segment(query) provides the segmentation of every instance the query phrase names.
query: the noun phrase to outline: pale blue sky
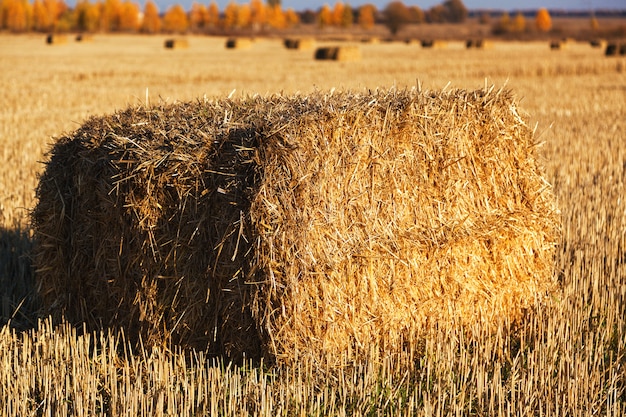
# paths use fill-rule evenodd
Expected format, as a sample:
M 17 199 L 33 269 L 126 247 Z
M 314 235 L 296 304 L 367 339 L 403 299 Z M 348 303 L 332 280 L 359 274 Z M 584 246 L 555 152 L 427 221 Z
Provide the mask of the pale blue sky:
M 468 9 L 524 10 L 546 7 L 550 9 L 581 10 L 600 9 L 626 9 L 626 0 L 465 0 L 464 3 Z M 317 0 L 313 1 L 297 0 L 282 0 L 283 9 L 292 8 L 298 11 L 308 9 L 317 10 L 325 3 L 332 6 L 337 0 Z M 391 0 L 341 0 L 354 7 L 369 3 L 376 5 L 379 9 L 383 9 Z M 443 3 L 444 0 L 423 0 L 419 1 L 403 0 L 406 5 L 416 5 L 424 9 L 428 9 L 434 5 Z M 180 4 L 187 8 L 194 0 L 155 0 L 162 10 L 174 4 Z M 221 10 L 228 4 L 229 0 L 216 0 Z M 211 0 L 195 0 L 200 3 L 208 4 Z M 248 3 L 249 0 L 235 0 L 239 4 Z M 140 0 L 141 4 L 145 3 Z

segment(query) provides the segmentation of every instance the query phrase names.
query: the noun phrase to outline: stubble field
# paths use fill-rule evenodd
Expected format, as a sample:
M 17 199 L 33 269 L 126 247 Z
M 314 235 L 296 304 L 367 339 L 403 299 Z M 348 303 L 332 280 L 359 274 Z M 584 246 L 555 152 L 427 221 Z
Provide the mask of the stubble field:
M 605 57 L 602 50 L 580 43 L 560 51 L 551 51 L 546 43 L 498 43 L 488 50 L 466 50 L 464 44 L 451 42 L 446 49 L 428 50 L 402 43 L 361 44 L 363 60 L 356 62 L 313 61 L 313 51 L 289 51 L 277 40 L 258 40 L 248 50 L 226 50 L 224 38 L 190 37 L 188 50 L 164 50 L 164 37 L 96 36 L 92 42 L 47 46 L 42 35 L 0 36 L 0 323 L 0 409 L 3 415 L 365 415 L 623 415 L 626 411 L 626 215 L 624 192 L 626 173 L 626 58 Z M 563 220 L 563 237 L 557 253 L 556 268 L 562 289 L 558 296 L 516 326 L 490 334 L 478 324 L 470 329 L 430 333 L 423 343 L 393 357 L 346 358 L 346 370 L 326 375 L 323 364 L 303 363 L 297 368 L 231 367 L 205 357 L 202 352 L 186 353 L 165 349 L 130 353 L 121 334 L 81 335 L 67 326 L 56 327 L 37 321 L 32 269 L 28 258 L 32 242 L 28 216 L 35 203 L 34 191 L 53 138 L 78 128 L 87 117 L 138 105 L 216 97 L 354 89 L 409 88 L 418 85 L 423 89 L 502 87 L 512 89 L 535 132 L 547 178 L 554 188 Z

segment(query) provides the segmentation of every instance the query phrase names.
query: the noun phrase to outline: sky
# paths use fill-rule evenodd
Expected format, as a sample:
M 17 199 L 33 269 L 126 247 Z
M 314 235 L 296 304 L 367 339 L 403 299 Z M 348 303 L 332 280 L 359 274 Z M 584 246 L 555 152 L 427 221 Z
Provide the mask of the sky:
M 608 9 L 626 9 L 626 0 L 464 0 L 463 2 L 468 9 L 523 10 L 536 9 L 543 7 L 550 9 L 573 10 Z M 312 1 L 300 0 L 281 0 L 283 9 L 292 8 L 298 12 L 306 9 L 317 10 L 325 3 L 331 6 L 335 4 L 336 0 L 316 0 Z M 368 3 L 376 5 L 378 9 L 383 9 L 391 0 L 341 0 L 345 3 L 350 4 L 353 8 Z M 404 0 L 403 3 L 407 5 L 416 5 L 424 9 L 428 9 L 434 5 L 443 3 L 445 0 Z M 155 1 L 163 11 L 173 4 L 181 4 L 187 9 L 191 4 L 193 0 L 156 0 Z M 221 11 L 228 4 L 229 0 L 216 0 Z M 195 0 L 199 3 L 208 4 L 211 0 Z M 239 4 L 248 3 L 248 0 L 235 0 Z

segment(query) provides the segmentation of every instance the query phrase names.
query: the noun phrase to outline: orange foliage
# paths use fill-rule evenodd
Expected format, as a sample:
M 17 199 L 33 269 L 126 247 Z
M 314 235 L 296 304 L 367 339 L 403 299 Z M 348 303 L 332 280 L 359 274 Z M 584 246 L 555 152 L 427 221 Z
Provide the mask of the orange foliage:
M 140 22 L 139 18 L 140 10 L 138 5 L 129 1 L 127 1 L 122 4 L 120 11 L 120 23 L 119 30 L 127 32 L 134 32 L 138 30 L 140 26 Z
M 77 2 L 75 10 L 76 22 L 76 29 L 81 32 L 93 32 L 99 29 L 100 13 L 100 9 L 97 4 L 92 4 L 87 0 L 82 0 Z
M 371 4 L 367 4 L 359 7 L 358 20 L 358 25 L 365 29 L 370 29 L 374 27 L 375 21 L 375 15 L 376 7 Z
M 1 4 L 3 11 L 3 27 L 14 32 L 23 32 L 29 30 L 29 21 L 32 14 L 32 7 L 27 0 L 3 0 Z
M 535 19 L 535 23 L 537 28 L 541 31 L 548 32 L 552 27 L 551 17 L 547 9 L 541 7 L 537 12 Z
M 189 26 L 192 31 L 201 31 L 208 25 L 209 15 L 207 7 L 203 5 L 193 1 L 189 15 Z
M 320 10 L 318 14 L 318 25 L 322 28 L 326 27 L 331 25 L 333 20 L 332 13 L 328 4 L 324 4 Z
M 267 22 L 267 12 L 265 6 L 261 0 L 250 0 L 250 12 L 251 14 L 250 19 L 250 23 L 253 29 L 257 30 L 264 26 Z
M 270 27 L 278 29 L 282 29 L 287 26 L 287 22 L 285 14 L 282 10 L 280 4 L 276 4 L 272 6 L 268 6 L 267 13 L 267 22 Z
M 181 5 L 177 4 L 168 9 L 163 18 L 163 28 L 166 32 L 175 33 L 183 33 L 187 31 L 189 25 L 187 15 L 184 9 Z
M 341 1 L 337 1 L 339 2 L 336 2 L 332 11 L 332 25 L 336 26 L 340 26 L 342 22 L 345 5 Z
M 159 11 L 157 5 L 151 0 L 147 0 L 144 9 L 144 15 L 142 24 L 141 29 L 142 32 L 151 34 L 158 33 L 161 29 L 161 20 L 159 15 Z
M 224 28 L 234 28 L 237 22 L 238 5 L 233 1 L 232 1 L 227 4 L 224 11 L 224 15 L 222 23 Z
M 210 4 L 208 8 L 207 25 L 210 27 L 216 26 L 218 25 L 220 20 L 219 9 L 217 3 L 213 0 Z
M 300 23 L 300 18 L 293 8 L 288 8 L 285 12 L 285 18 L 287 27 L 291 27 L 296 26 Z
M 241 28 L 249 27 L 251 16 L 250 6 L 247 3 L 242 5 L 238 6 L 236 18 L 236 27 Z

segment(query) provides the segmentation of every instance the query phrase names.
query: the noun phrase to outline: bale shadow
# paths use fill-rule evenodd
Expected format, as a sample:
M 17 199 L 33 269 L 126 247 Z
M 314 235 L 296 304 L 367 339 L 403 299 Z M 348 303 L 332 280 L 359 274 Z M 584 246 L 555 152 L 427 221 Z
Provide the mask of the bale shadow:
M 33 328 L 36 324 L 39 305 L 36 288 L 34 270 L 31 257 L 33 245 L 33 239 L 28 230 L 0 228 L 0 328 L 7 325 L 18 330 L 27 330 Z

